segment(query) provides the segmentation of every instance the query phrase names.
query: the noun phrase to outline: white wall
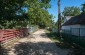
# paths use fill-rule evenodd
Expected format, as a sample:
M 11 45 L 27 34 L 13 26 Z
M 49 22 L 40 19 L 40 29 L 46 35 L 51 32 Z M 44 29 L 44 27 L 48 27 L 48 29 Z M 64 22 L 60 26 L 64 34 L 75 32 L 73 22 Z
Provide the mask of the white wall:
M 72 19 L 70 18 L 74 16 L 65 16 L 64 19 L 64 23 L 70 19 Z
M 64 17 L 64 24 L 67 20 L 66 17 L 65 19 Z
M 70 33 L 77 36 L 81 35 L 79 36 L 85 36 L 85 25 L 69 25 L 67 26 L 62 26 L 62 30 L 67 30 L 72 32 Z M 80 35 L 79 33 L 80 31 Z M 79 31 L 79 29 L 80 29 L 80 30 Z
M 62 30 L 71 30 L 73 28 L 80 28 L 80 25 L 68 25 L 66 26 L 62 26 Z

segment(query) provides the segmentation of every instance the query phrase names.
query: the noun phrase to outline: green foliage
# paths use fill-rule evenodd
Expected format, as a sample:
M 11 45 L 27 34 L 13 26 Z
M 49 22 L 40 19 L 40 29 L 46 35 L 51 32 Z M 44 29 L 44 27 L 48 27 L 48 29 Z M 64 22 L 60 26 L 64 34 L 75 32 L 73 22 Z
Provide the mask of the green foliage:
M 80 8 L 78 7 L 71 6 L 73 7 L 65 7 L 62 13 L 64 16 L 75 16 L 80 14 L 81 12 L 80 13 Z
M 23 7 L 25 7 L 25 1 L 27 0 L 0 0 L 0 5 L 1 3 L 0 8 L 0 29 L 13 28 L 19 28 L 24 25 L 23 24 L 25 25 L 23 26 L 27 26 L 25 24 L 28 22 L 22 22 L 26 20 L 27 20 L 26 17 L 27 15 L 26 14 L 18 15 L 16 14 L 19 14 Z M 23 19 L 23 17 L 24 17 L 24 18 Z
M 40 25 L 45 26 L 50 26 L 50 25 L 52 21 L 52 15 L 49 14 L 47 10 L 47 8 L 50 8 L 50 3 L 49 5 L 50 0 L 32 0 L 34 1 L 29 0 L 27 1 L 28 5 L 28 17 L 30 18 L 29 21 L 30 19 L 30 24 L 37 25 L 42 26 Z
M 83 6 L 82 9 L 82 13 L 85 13 L 85 3 L 81 5 Z
M 8 20 L 15 18 L 13 17 L 16 16 L 16 12 L 20 10 L 24 5 L 24 2 L 26 1 L 22 0 L 0 0 L 0 19 L 6 19 L 7 17 L 7 21 Z
M 52 15 L 49 14 L 47 10 L 49 7 L 50 9 L 50 3 L 49 5 L 50 0 L 0 0 L 0 5 L 1 3 L 0 8 L 0 26 L 1 30 L 3 28 L 19 28 L 26 27 L 29 23 L 33 25 L 39 25 L 50 26 L 50 25 L 52 22 Z M 25 8 L 29 9 L 27 11 L 23 9 Z
M 46 32 L 47 36 L 55 42 L 59 42 L 58 43 L 60 42 L 59 34 L 58 33 L 54 33 L 47 30 Z

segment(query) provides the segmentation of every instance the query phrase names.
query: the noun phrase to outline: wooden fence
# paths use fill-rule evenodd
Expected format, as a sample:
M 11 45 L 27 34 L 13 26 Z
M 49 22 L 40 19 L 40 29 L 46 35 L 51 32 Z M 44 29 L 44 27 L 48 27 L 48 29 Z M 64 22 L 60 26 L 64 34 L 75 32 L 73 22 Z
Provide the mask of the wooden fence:
M 13 39 L 19 37 L 21 38 L 27 36 L 29 31 L 29 29 L 27 28 L 24 28 L 20 29 L 10 29 L 0 30 L 0 42 L 1 44 Z

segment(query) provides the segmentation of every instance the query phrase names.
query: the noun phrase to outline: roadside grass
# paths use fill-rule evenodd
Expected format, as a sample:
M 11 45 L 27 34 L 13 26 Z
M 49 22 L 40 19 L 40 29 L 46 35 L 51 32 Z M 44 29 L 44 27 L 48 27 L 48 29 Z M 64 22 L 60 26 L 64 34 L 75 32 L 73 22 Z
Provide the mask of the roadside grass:
M 47 30 L 46 29 L 46 33 L 49 38 L 54 42 L 55 42 L 56 46 L 60 47 L 58 48 L 67 49 L 73 47 L 66 42 L 62 40 L 60 39 L 62 38 L 60 38 L 58 33 L 54 33 Z
M 49 38 L 53 41 L 55 42 L 56 46 L 62 49 L 70 49 L 71 51 L 70 50 L 69 55 L 85 55 L 85 51 L 82 50 L 76 46 L 75 46 L 67 41 L 62 40 L 60 39 L 62 38 L 58 37 L 58 33 L 54 33 L 47 30 L 46 29 L 46 33 Z
M 50 33 L 46 33 L 47 35 L 52 41 L 60 43 L 60 38 L 56 36 L 58 35 L 56 33 L 52 33 L 48 32 Z

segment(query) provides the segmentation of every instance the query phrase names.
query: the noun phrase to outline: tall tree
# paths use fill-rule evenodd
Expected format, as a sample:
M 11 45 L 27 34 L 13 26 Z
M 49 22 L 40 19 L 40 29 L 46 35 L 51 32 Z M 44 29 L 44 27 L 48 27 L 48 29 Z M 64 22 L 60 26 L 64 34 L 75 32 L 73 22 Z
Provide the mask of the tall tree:
M 58 32 L 60 37 L 61 24 L 61 18 L 60 7 L 60 0 L 58 0 Z
M 19 11 L 24 7 L 25 3 L 26 0 L 0 0 L 0 5 L 1 3 L 0 8 L 0 28 L 12 28 L 16 26 L 17 26 L 17 22 L 19 24 L 18 20 L 19 21 L 20 20 L 19 16 L 16 15 L 20 13 L 17 11 Z
M 85 3 L 81 5 L 83 6 L 82 9 L 82 13 L 85 13 Z
M 24 5 L 25 0 L 0 0 L 0 5 L 1 3 L 0 8 L 0 20 L 2 18 L 6 18 L 4 19 L 8 18 L 8 19 L 13 17 L 13 19 L 16 14 L 16 12 L 20 10 Z
M 47 8 L 51 7 L 50 6 L 50 3 L 49 5 L 50 0 L 0 0 L 0 5 L 1 3 L 0 8 L 0 28 L 4 28 L 2 27 L 7 28 L 12 28 L 18 26 L 19 27 L 26 26 L 28 23 L 28 21 L 31 21 L 32 24 L 37 24 L 38 25 L 40 23 L 46 24 L 46 21 L 44 21 L 48 19 L 51 20 L 50 16 L 52 16 L 48 13 Z M 23 9 L 27 10 L 26 11 L 25 13 Z M 28 14 L 27 12 L 28 10 Z M 50 22 L 49 20 L 48 22 Z
M 47 9 L 50 8 L 50 3 L 49 5 L 50 0 L 29 0 L 27 1 L 28 5 L 28 15 L 30 19 L 30 23 L 36 25 L 41 25 L 42 24 L 47 26 L 47 23 L 51 22 L 47 20 L 52 20 L 52 17 L 49 16 L 51 16 L 48 11 Z
M 78 7 L 71 6 L 73 7 L 65 7 L 62 13 L 64 16 L 75 16 L 80 14 L 81 12 L 80 13 L 80 8 Z

